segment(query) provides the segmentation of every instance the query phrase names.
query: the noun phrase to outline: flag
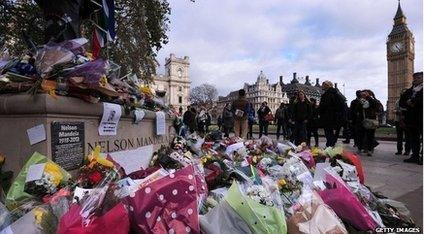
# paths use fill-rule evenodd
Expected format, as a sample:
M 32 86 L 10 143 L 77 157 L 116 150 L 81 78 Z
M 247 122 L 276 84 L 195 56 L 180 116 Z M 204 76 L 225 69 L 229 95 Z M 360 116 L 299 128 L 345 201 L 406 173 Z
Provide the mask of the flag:
M 103 48 L 106 44 L 106 42 L 110 42 L 114 41 L 116 35 L 115 28 L 115 24 L 114 13 L 115 9 L 114 4 L 114 0 L 101 0 L 101 4 L 97 4 L 101 7 L 100 13 L 97 17 L 97 21 L 94 28 L 92 40 L 93 40 L 92 45 L 92 49 L 93 57 L 96 58 L 99 56 L 101 48 Z

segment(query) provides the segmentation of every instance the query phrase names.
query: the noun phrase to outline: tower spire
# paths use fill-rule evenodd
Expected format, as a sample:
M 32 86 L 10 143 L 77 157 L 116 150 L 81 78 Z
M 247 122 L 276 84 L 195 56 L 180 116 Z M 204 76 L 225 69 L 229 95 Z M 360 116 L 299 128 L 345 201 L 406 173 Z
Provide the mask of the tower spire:
M 396 14 L 394 18 L 394 20 L 402 18 L 406 18 L 403 12 L 401 7 L 400 0 L 398 0 L 398 6 Z

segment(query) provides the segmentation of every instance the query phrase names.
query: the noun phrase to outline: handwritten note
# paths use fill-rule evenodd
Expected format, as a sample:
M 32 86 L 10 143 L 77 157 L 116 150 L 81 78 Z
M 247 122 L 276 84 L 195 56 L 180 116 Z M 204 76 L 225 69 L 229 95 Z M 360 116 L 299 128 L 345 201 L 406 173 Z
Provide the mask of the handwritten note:
M 98 132 L 99 130 L 99 135 L 103 136 L 112 135 L 116 135 L 119 121 L 120 118 L 122 113 L 121 106 L 117 104 L 109 103 L 103 103 L 103 114 L 101 122 L 100 121 Z
M 41 179 L 43 174 L 44 170 L 46 164 L 44 163 L 40 163 L 42 164 L 37 164 L 29 166 L 27 173 L 27 174 L 25 182 L 29 182 Z
M 166 133 L 165 113 L 161 111 L 157 112 L 156 113 L 156 134 L 159 135 L 165 135 Z
M 136 149 L 134 150 L 130 150 L 114 152 L 110 153 L 110 155 L 114 161 L 116 161 L 120 166 L 124 168 L 125 172 L 127 175 L 131 173 L 142 169 L 146 169 L 148 166 L 153 154 L 153 145 L 147 145 L 149 146 L 144 146 Z
M 30 144 L 33 145 L 42 141 L 46 140 L 46 133 L 45 128 L 43 124 L 41 124 L 28 129 L 27 128 L 27 133 L 29 140 Z

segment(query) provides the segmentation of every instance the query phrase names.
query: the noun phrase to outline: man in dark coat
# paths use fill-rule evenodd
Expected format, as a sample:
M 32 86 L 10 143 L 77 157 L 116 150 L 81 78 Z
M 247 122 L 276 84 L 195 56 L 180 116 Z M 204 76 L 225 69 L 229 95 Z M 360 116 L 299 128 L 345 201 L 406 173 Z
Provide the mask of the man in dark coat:
M 349 118 L 350 124 L 352 128 L 352 134 L 354 141 L 354 145 L 360 150 L 362 149 L 360 144 L 362 143 L 360 136 L 362 133 L 360 132 L 362 128 L 362 120 L 361 122 L 362 116 L 362 105 L 360 101 L 361 97 L 361 90 L 357 90 L 356 93 L 356 99 L 352 100 L 350 105 Z
M 268 126 L 270 121 L 267 117 L 271 112 L 270 108 L 268 107 L 267 102 L 263 102 L 257 112 L 258 117 L 259 121 L 259 138 L 263 137 L 261 136 L 263 135 L 267 136 L 268 134 Z
M 335 134 L 336 129 L 338 129 L 344 123 L 346 115 L 345 113 L 345 100 L 342 96 L 333 86 L 332 82 L 328 81 L 324 81 L 322 85 L 324 92 L 321 97 L 319 107 L 320 123 L 324 129 L 326 140 L 326 146 L 329 147 L 329 146 L 334 147 L 337 141 L 337 138 Z
M 224 137 L 229 137 L 230 132 L 231 132 L 234 127 L 234 121 L 235 123 L 234 114 L 230 103 L 227 103 L 224 108 L 223 110 L 222 117 L 222 125 L 224 133 Z
M 309 119 L 307 125 L 307 145 L 310 146 L 311 146 L 311 138 L 313 135 L 315 142 L 315 147 L 318 147 L 319 143 L 318 129 L 319 123 L 319 117 L 317 100 L 315 98 L 311 98 L 311 110 Z
M 238 98 L 232 102 L 232 107 L 235 121 L 234 122 L 234 129 L 235 135 L 236 137 L 240 137 L 242 138 L 247 137 L 248 123 L 248 117 L 246 112 L 248 107 L 249 102 L 247 101 L 246 96 L 246 92 L 243 88 L 238 91 Z
M 294 133 L 295 139 L 294 144 L 299 145 L 307 140 L 307 124 L 311 114 L 311 105 L 310 101 L 306 98 L 306 96 L 303 91 L 299 91 L 296 100 L 293 102 L 292 107 L 292 111 L 291 122 L 295 123 Z
M 187 111 L 184 113 L 183 118 L 183 122 L 188 128 L 190 132 L 190 133 L 194 133 L 197 129 L 196 118 L 196 109 L 193 107 L 188 107 Z
M 399 106 L 406 109 L 404 116 L 405 116 L 405 120 L 406 130 L 412 151 L 412 155 L 409 159 L 405 159 L 404 162 L 412 163 L 416 163 L 422 165 L 422 160 L 420 157 L 420 153 L 421 139 L 423 127 L 423 88 L 422 84 L 423 78 L 423 72 L 414 74 L 412 87 L 406 90 L 401 96 L 399 102 Z
M 287 124 L 289 119 L 288 116 L 288 108 L 285 103 L 281 103 L 279 107 L 277 109 L 274 116 L 275 117 L 275 121 L 277 124 L 277 128 L 276 132 L 277 140 L 279 140 L 280 135 L 281 131 L 284 138 L 285 139 L 287 139 L 288 135 L 288 129 Z

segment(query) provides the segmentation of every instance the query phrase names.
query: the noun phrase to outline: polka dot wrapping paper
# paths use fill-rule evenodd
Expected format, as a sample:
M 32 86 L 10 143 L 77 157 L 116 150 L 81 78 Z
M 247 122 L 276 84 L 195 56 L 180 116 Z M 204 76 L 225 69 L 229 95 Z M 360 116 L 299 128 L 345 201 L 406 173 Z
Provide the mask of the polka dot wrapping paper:
M 198 198 L 207 193 L 204 179 L 195 170 L 192 166 L 188 166 L 165 177 L 148 184 L 125 198 L 124 202 L 129 210 L 132 227 L 132 230 L 138 233 L 152 233 L 156 234 L 181 233 L 200 233 L 198 213 Z
M 90 222 L 83 226 L 83 220 L 81 216 L 81 207 L 77 204 L 73 204 L 70 209 L 66 214 L 61 217 L 57 232 L 57 234 L 65 234 L 69 233 L 78 234 L 88 233 L 117 234 L 128 234 L 130 227 L 128 213 L 125 207 L 122 203 L 118 203 L 115 207 L 110 210 L 103 215 L 99 217 L 94 216 L 90 218 Z

